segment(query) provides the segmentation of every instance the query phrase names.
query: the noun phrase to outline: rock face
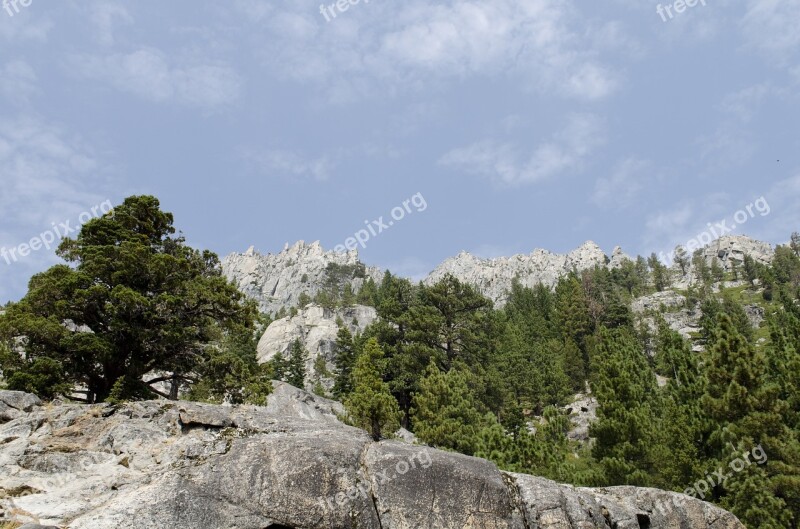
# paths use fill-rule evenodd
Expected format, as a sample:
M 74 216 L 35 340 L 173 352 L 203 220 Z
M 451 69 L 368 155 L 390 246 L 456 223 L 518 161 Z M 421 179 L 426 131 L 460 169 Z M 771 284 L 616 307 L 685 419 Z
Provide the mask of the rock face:
M 373 442 L 365 432 L 344 425 L 330 414 L 331 402 L 279 385 L 268 407 L 225 407 L 192 403 L 140 402 L 118 406 L 36 405 L 24 415 L 0 425 L 0 519 L 80 529 L 152 528 L 193 529 L 324 529 L 339 528 L 380 529 L 421 528 L 524 529 L 653 528 L 744 529 L 734 516 L 699 500 L 673 493 L 628 487 L 600 489 L 574 488 L 531 476 L 503 472 L 484 460 L 394 441 Z
M 731 272 L 735 265 L 741 271 L 744 260 L 744 256 L 748 255 L 758 262 L 764 264 L 770 263 L 774 254 L 774 250 L 770 244 L 744 236 L 734 235 L 736 236 L 726 235 L 715 240 L 704 248 L 704 254 L 709 265 L 715 258 L 725 272 Z
M 258 362 L 265 362 L 273 358 L 278 352 L 286 353 L 295 340 L 299 339 L 309 353 L 306 364 L 307 380 L 310 387 L 317 379 L 327 391 L 333 386 L 333 380 L 317 369 L 320 358 L 324 361 L 327 371 L 332 372 L 334 367 L 335 353 L 335 343 L 339 329 L 337 320 L 341 319 L 342 323 L 354 334 L 363 332 L 366 327 L 378 319 L 376 310 L 371 307 L 357 305 L 332 311 L 313 304 L 298 311 L 297 315 L 277 320 L 269 325 L 258 344 Z
M 540 283 L 553 287 L 560 277 L 574 270 L 585 270 L 597 265 L 606 266 L 606 256 L 598 245 L 590 241 L 566 255 L 555 254 L 539 248 L 528 255 L 516 255 L 508 258 L 482 259 L 465 252 L 447 260 L 437 267 L 425 280 L 425 284 L 433 284 L 448 274 L 452 274 L 460 280 L 475 286 L 485 295 L 499 305 L 504 304 L 507 294 L 511 287 L 514 278 L 518 278 L 522 285 L 532 287 Z
M 366 267 L 359 261 L 357 251 L 342 253 L 323 250 L 319 242 L 306 244 L 303 240 L 277 254 L 262 255 L 254 251 L 252 247 L 244 254 L 231 254 L 222 260 L 223 274 L 235 283 L 242 292 L 258 302 L 260 308 L 263 312 L 276 313 L 280 308 L 296 306 L 300 296 L 303 292 L 313 298 L 326 284 L 329 280 L 340 280 L 350 284 L 354 292 L 358 291 L 368 276 L 380 282 L 381 272 L 378 268 Z

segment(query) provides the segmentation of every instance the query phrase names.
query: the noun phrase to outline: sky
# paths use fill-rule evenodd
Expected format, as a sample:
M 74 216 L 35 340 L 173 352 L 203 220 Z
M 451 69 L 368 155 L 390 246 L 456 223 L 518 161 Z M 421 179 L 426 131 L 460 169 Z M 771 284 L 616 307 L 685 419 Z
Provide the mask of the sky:
M 0 15 L 0 251 L 0 303 L 23 297 L 29 277 L 60 261 L 52 249 L 62 235 L 73 235 L 79 223 L 134 194 L 155 194 L 192 246 L 211 249 L 222 256 L 252 247 L 273 254 L 300 239 L 333 249 L 359 234 L 361 260 L 410 277 L 422 277 L 444 259 L 465 250 L 487 258 L 529 252 L 539 247 L 563 254 L 592 239 L 609 254 L 617 244 L 630 255 L 667 251 L 704 233 L 730 231 L 778 244 L 800 227 L 800 0 L 700 0 L 668 3 L 645 0 L 434 0 L 311 2 L 303 0 L 150 1 L 5 0 Z

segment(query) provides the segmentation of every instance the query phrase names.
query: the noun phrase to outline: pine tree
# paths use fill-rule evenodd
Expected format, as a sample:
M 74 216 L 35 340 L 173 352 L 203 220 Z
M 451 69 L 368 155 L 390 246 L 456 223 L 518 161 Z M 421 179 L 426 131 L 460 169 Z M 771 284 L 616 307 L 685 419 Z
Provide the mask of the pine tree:
M 337 338 L 334 346 L 335 352 L 335 362 L 336 370 L 335 383 L 333 389 L 334 397 L 341 398 L 349 394 L 352 390 L 352 379 L 351 375 L 359 354 L 351 332 L 342 323 L 337 334 Z
M 285 381 L 287 377 L 288 369 L 288 361 L 282 352 L 278 351 L 269 362 L 270 368 L 271 366 L 272 375 L 271 375 L 273 379 L 278 380 Z
M 675 261 L 681 270 L 682 275 L 686 276 L 689 266 L 691 260 L 688 253 L 684 247 L 679 245 L 675 249 Z
M 708 423 L 704 418 L 699 401 L 705 389 L 705 380 L 701 372 L 698 356 L 693 352 L 685 339 L 678 333 L 670 328 L 662 317 L 659 322 L 659 326 L 655 360 L 658 372 L 667 377 L 669 381 L 663 391 L 660 416 L 655 428 L 656 438 L 653 448 L 653 459 L 656 465 L 658 480 L 653 484 L 660 487 L 681 490 L 697 476 L 703 474 L 705 461 L 703 450 L 704 441 L 707 435 Z
M 586 355 L 586 338 L 594 332 L 594 323 L 589 311 L 589 303 L 580 281 L 574 274 L 560 280 L 555 289 L 555 320 L 563 338 L 572 340 Z
M 724 277 L 724 269 L 720 266 L 719 259 L 715 258 L 716 259 L 712 259 L 710 270 L 712 280 L 716 283 L 723 281 Z
M 648 260 L 648 264 L 650 268 L 652 277 L 652 283 L 657 292 L 663 291 L 668 285 L 669 280 L 667 267 L 661 263 L 655 253 L 652 253 Z
M 626 328 L 611 331 L 602 328 L 593 351 L 592 363 L 597 369 L 592 381 L 592 388 L 598 399 L 597 421 L 590 427 L 590 434 L 597 439 L 591 453 L 603 468 L 604 478 L 607 483 L 641 485 L 648 485 L 653 466 L 651 459 L 652 426 L 655 422 L 653 410 L 657 397 L 655 377 L 639 344 Z
M 469 386 L 470 375 L 461 368 L 456 368 L 444 374 L 435 364 L 430 363 L 425 376 L 420 382 L 420 389 L 414 398 L 414 406 L 412 413 L 415 434 L 425 443 L 435 447 L 453 450 L 469 455 L 473 455 L 478 446 L 478 434 L 486 424 L 483 416 L 479 410 L 479 404 Z
M 729 461 L 742 452 L 758 445 L 771 457 L 758 471 L 735 473 L 722 485 L 715 490 L 715 498 L 721 498 L 723 504 L 757 528 L 786 527 L 782 520 L 794 517 L 793 526 L 800 515 L 800 446 L 796 432 L 784 424 L 787 403 L 779 399 L 780 386 L 769 379 L 766 359 L 740 334 L 728 314 L 719 314 L 715 337 L 706 368 L 708 384 L 701 403 L 709 418 L 716 422 L 710 438 L 710 446 L 716 450 L 716 458 L 723 463 Z M 769 513 L 753 508 L 753 496 L 764 498 L 764 505 L 770 504 Z M 772 491 L 776 500 L 772 500 L 763 494 L 763 490 Z M 754 493 L 756 488 L 761 488 L 761 493 Z
M 692 262 L 696 278 L 702 285 L 707 287 L 711 284 L 712 278 L 710 267 L 708 265 L 703 249 L 699 249 L 694 252 L 692 259 Z
M 298 338 L 292 344 L 290 348 L 288 361 L 285 374 L 286 378 L 286 382 L 300 389 L 304 389 L 306 377 L 306 361 L 309 355 Z
M 384 364 L 384 355 L 377 341 L 373 338 L 366 342 L 363 352 L 356 361 L 352 374 L 353 389 L 344 402 L 349 417 L 355 425 L 368 431 L 375 441 L 381 440 L 386 432 L 392 433 L 398 429 L 401 413 L 397 402 L 391 394 L 389 387 L 382 379 L 380 370 Z

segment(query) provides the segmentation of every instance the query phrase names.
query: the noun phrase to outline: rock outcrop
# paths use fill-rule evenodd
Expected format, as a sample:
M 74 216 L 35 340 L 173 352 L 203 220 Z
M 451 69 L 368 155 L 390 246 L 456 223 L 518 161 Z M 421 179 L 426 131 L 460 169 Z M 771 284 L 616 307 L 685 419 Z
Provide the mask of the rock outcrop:
M 373 442 L 365 432 L 342 424 L 330 414 L 331 402 L 279 385 L 268 407 L 227 407 L 184 402 L 149 401 L 120 405 L 34 405 L 29 412 L 0 426 L 0 519 L 78 529 L 184 529 L 290 529 L 357 528 L 361 529 L 442 528 L 640 529 L 650 528 L 744 529 L 734 516 L 707 503 L 680 494 L 630 487 L 599 489 L 574 488 L 535 477 L 503 472 L 484 460 L 395 441 Z
M 359 260 L 357 251 L 342 253 L 324 250 L 318 241 L 308 245 L 304 241 L 300 241 L 277 254 L 259 254 L 252 247 L 243 254 L 230 254 L 221 261 L 224 275 L 235 283 L 243 293 L 258 302 L 260 309 L 267 313 L 275 313 L 282 308 L 297 306 L 301 294 L 305 293 L 312 298 L 331 281 L 350 284 L 354 292 L 358 291 L 366 278 L 371 277 L 377 281 L 381 280 L 381 272 L 378 268 L 364 266 Z
M 560 277 L 574 270 L 582 271 L 598 265 L 603 266 L 607 264 L 606 256 L 598 245 L 590 241 L 570 253 L 562 255 L 540 249 L 534 250 L 530 255 L 519 255 L 489 259 L 482 259 L 465 252 L 443 262 L 424 280 L 425 284 L 433 284 L 448 274 L 452 274 L 460 280 L 475 286 L 481 292 L 500 306 L 504 303 L 513 281 L 516 277 L 522 285 L 532 287 L 540 283 L 553 287 Z
M 715 258 L 725 272 L 731 272 L 735 266 L 741 271 L 745 255 L 748 255 L 756 261 L 762 264 L 770 263 L 775 252 L 770 244 L 741 235 L 725 235 L 708 244 L 703 251 L 709 266 Z
M 334 311 L 312 304 L 298 311 L 296 315 L 277 320 L 269 325 L 258 344 L 258 362 L 265 362 L 271 359 L 278 353 L 286 353 L 297 338 L 309 353 L 306 364 L 307 379 L 309 388 L 318 380 L 326 390 L 332 389 L 333 381 L 325 372 L 333 372 L 335 357 L 335 344 L 339 328 L 338 321 L 348 328 L 352 334 L 360 333 L 377 319 L 377 313 L 374 308 L 360 305 L 338 309 Z M 326 369 L 320 372 L 320 358 L 324 363 Z
M 246 294 L 257 301 L 264 312 L 274 313 L 283 308 L 297 306 L 301 294 L 305 293 L 312 298 L 331 281 L 348 283 L 356 293 L 370 276 L 378 283 L 383 275 L 379 268 L 366 266 L 359 261 L 357 251 L 342 253 L 323 250 L 318 241 L 308 245 L 301 241 L 277 254 L 260 255 L 251 248 L 244 254 L 232 254 L 223 259 L 223 272 Z M 552 287 L 564 275 L 574 270 L 580 271 L 598 266 L 607 266 L 612 269 L 618 268 L 627 260 L 633 260 L 618 246 L 614 248 L 611 257 L 607 257 L 597 244 L 589 241 L 568 254 L 557 254 L 541 249 L 534 250 L 531 254 L 485 259 L 463 252 L 442 262 L 423 280 L 427 284 L 433 284 L 449 274 L 476 287 L 499 306 L 503 305 L 513 280 L 517 278 L 523 285 L 532 287 L 539 283 Z M 713 241 L 702 250 L 709 266 L 715 259 L 725 271 L 731 271 L 735 265 L 740 268 L 746 254 L 759 263 L 770 263 L 774 252 L 771 245 L 742 235 L 725 235 Z M 683 278 L 677 264 L 671 263 L 672 281 L 675 287 L 684 289 L 694 281 L 691 265 Z

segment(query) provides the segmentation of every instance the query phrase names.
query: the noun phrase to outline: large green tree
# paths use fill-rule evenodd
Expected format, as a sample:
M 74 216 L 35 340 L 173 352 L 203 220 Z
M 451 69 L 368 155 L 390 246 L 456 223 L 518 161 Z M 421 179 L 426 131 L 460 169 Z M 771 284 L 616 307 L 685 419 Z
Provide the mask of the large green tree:
M 597 439 L 591 452 L 601 466 L 607 483 L 639 485 L 648 485 L 653 467 L 651 459 L 654 419 L 654 409 L 657 405 L 657 387 L 654 373 L 648 363 L 640 344 L 627 329 L 609 330 L 602 327 L 592 354 L 592 365 L 597 367 L 592 382 L 592 389 L 598 400 L 597 421 L 589 427 L 591 435 Z
M 164 382 L 164 377 L 154 377 L 150 386 L 142 379 L 150 372 L 164 373 L 173 384 L 194 380 L 198 366 L 208 359 L 210 344 L 226 333 L 252 328 L 256 310 L 223 276 L 217 255 L 186 246 L 183 236 L 175 236 L 172 214 L 161 211 L 159 201 L 153 196 L 133 196 L 112 211 L 83 225 L 77 238 L 63 240 L 56 252 L 70 264 L 57 265 L 31 279 L 28 292 L 20 302 L 11 305 L 0 321 L 0 336 L 24 355 L 12 355 L 2 367 L 10 387 L 49 396 L 73 387 L 84 388 L 87 402 L 102 402 L 114 394 L 116 399 L 152 396 L 155 382 Z
M 355 425 L 368 431 L 376 442 L 384 437 L 386 433 L 392 434 L 399 428 L 401 413 L 397 402 L 390 392 L 388 384 L 383 381 L 381 373 L 385 363 L 383 353 L 376 339 L 372 338 L 366 342 L 364 349 L 356 361 L 351 377 L 353 386 L 352 391 L 345 399 L 344 403 L 350 419 Z

